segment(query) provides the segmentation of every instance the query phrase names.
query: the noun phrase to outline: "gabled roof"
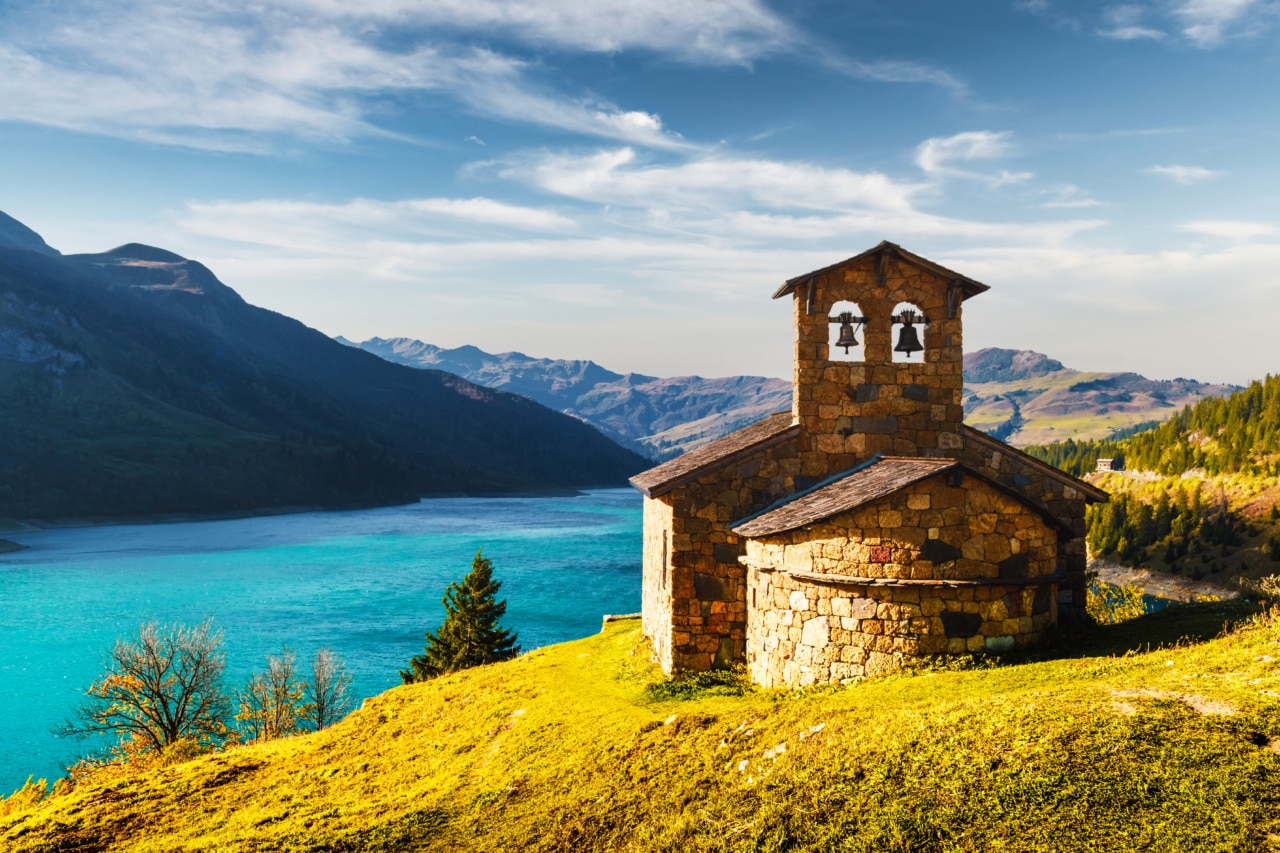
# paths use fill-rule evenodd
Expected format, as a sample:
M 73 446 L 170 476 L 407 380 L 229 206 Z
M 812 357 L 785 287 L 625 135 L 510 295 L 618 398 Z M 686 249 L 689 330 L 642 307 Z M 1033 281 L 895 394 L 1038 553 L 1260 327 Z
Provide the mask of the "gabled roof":
M 656 497 L 702 475 L 760 450 L 783 442 L 799 434 L 799 426 L 794 424 L 791 410 L 772 414 L 761 420 L 632 477 L 629 483 L 648 497 Z
M 979 430 L 966 424 L 963 428 L 967 440 L 974 440 L 992 449 L 1011 456 L 1021 463 L 1036 470 L 1043 475 L 1079 491 L 1083 494 L 1087 502 L 1107 502 L 1110 498 L 1109 493 L 1038 459 Z
M 871 256 L 886 254 L 942 277 L 959 283 L 963 299 L 967 299 L 990 289 L 988 285 L 976 281 L 911 252 L 892 242 L 882 241 L 876 246 L 855 256 L 823 268 L 789 279 L 772 296 L 776 299 L 793 292 L 796 288 L 821 275 Z
M 868 463 L 857 467 L 811 489 L 786 498 L 760 513 L 743 520 L 731 528 L 737 534 L 748 537 L 771 535 L 804 526 L 839 514 L 887 496 L 921 480 L 960 466 L 956 460 L 943 458 L 875 457 Z
M 785 498 L 762 511 L 738 522 L 730 529 L 743 537 L 760 537 L 796 529 L 840 514 L 888 496 L 917 482 L 951 470 L 960 471 L 1019 501 L 1055 529 L 1065 532 L 1070 529 L 1035 501 L 956 460 L 946 458 L 894 457 L 876 456 L 867 462 L 810 489 Z

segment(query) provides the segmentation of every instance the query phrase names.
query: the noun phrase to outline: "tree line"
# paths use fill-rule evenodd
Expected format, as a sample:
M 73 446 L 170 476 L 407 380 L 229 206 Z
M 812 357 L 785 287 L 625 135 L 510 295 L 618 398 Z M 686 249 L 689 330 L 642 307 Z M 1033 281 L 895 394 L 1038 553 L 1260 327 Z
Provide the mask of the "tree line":
M 1212 475 L 1238 472 L 1266 476 L 1280 476 L 1280 376 L 1269 375 L 1226 397 L 1207 398 L 1184 408 L 1170 420 L 1127 436 L 1122 432 L 1100 441 L 1068 441 L 1025 448 L 1026 452 L 1078 477 L 1095 469 L 1098 458 L 1113 457 L 1123 461 L 1124 467 L 1176 476 L 1199 468 Z
M 1109 556 L 1124 565 L 1138 566 L 1160 553 L 1167 564 L 1176 570 L 1187 556 L 1200 556 L 1205 563 L 1213 556 L 1227 556 L 1257 530 L 1253 525 L 1230 509 L 1225 494 L 1218 492 L 1206 495 L 1202 483 L 1197 481 L 1192 489 L 1179 484 L 1160 491 L 1156 498 L 1149 502 L 1127 493 L 1114 494 L 1108 503 L 1091 505 L 1086 514 L 1087 529 L 1086 540 L 1093 554 Z

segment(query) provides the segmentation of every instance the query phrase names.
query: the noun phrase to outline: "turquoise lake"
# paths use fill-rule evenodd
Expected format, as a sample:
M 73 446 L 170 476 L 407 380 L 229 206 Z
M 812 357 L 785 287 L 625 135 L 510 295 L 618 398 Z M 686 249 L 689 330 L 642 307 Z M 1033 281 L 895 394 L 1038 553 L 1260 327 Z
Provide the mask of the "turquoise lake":
M 609 489 L 572 497 L 432 499 L 401 507 L 211 521 L 64 529 L 5 535 L 31 549 L 0 557 L 0 715 L 6 734 L 0 741 L 0 790 L 11 791 L 31 775 L 53 779 L 90 744 L 54 737 L 49 728 L 65 719 L 99 671 L 103 651 L 147 621 L 195 623 L 208 616 L 224 631 L 228 684 L 235 687 L 286 642 L 304 660 L 325 644 L 345 658 L 358 698 L 374 695 L 400 683 L 398 672 L 422 648 L 424 631 L 437 627 L 443 617 L 441 598 L 448 584 L 464 576 L 478 547 L 492 560 L 508 606 L 506 624 L 517 631 L 524 651 L 598 632 L 603 614 L 640 610 L 641 497 L 631 489 Z

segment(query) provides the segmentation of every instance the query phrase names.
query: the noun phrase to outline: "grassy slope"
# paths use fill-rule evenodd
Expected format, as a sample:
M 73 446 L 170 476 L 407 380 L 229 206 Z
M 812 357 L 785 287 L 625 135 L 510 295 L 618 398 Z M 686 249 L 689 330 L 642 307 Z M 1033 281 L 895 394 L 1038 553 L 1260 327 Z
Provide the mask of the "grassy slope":
M 956 671 L 903 675 L 839 689 L 718 695 L 714 689 L 656 691 L 635 622 L 621 623 L 592 638 L 543 649 L 505 664 L 386 692 L 334 729 L 319 734 L 239 749 L 132 776 L 91 781 L 32 809 L 0 817 L 0 847 L 9 851 L 104 849 L 155 850 L 858 850 L 1251 851 L 1280 849 L 1280 625 L 1262 620 L 1219 639 L 1147 653 L 1125 651 L 1215 631 L 1235 612 L 1216 606 L 1179 608 L 1119 626 L 1093 629 L 1075 657 Z
M 1056 441 L 1106 438 L 1116 430 L 1152 420 L 1162 421 L 1168 419 L 1184 405 L 1197 402 L 1204 397 L 1192 395 L 1170 398 L 1166 401 L 1159 401 L 1144 393 L 1134 394 L 1130 402 L 1101 405 L 1090 401 L 1089 396 L 1069 390 L 1076 384 L 1107 379 L 1117 374 L 1065 370 L 1008 382 L 965 383 L 966 393 L 978 394 L 984 400 L 979 405 L 967 407 L 965 423 L 985 431 L 999 426 L 1011 417 L 1013 409 L 1002 397 L 1011 393 L 1019 397 L 1024 426 L 1007 440 L 1017 447 Z

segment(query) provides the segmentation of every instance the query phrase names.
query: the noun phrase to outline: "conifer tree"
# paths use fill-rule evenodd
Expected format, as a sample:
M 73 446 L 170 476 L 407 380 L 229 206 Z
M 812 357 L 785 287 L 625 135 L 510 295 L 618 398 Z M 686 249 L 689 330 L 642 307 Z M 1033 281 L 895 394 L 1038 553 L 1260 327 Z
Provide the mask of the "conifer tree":
M 411 658 L 409 670 L 399 672 L 404 683 L 423 681 L 441 675 L 485 664 L 511 659 L 519 653 L 516 634 L 499 626 L 499 622 L 506 613 L 506 601 L 495 600 L 502 583 L 493 579 L 492 562 L 477 551 L 470 571 L 462 581 L 451 584 L 442 600 L 446 611 L 446 619 L 436 633 L 427 632 L 424 653 Z

